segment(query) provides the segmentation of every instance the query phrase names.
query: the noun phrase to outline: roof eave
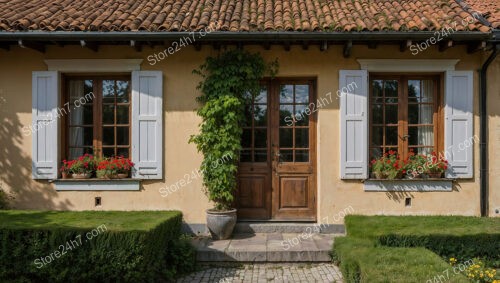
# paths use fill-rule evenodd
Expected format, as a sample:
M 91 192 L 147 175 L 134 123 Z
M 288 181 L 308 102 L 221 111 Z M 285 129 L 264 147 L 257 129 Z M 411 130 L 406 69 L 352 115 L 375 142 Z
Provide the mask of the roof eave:
M 100 41 L 111 41 L 134 40 L 142 41 L 153 40 L 176 40 L 185 37 L 191 37 L 198 41 L 276 41 L 299 40 L 332 40 L 336 41 L 349 40 L 361 40 L 365 41 L 376 40 L 425 40 L 437 36 L 436 31 L 410 31 L 406 32 L 390 31 L 350 32 L 299 32 L 277 31 L 237 32 L 220 31 L 207 33 L 202 33 L 198 31 L 164 32 L 131 31 L 115 32 L 81 31 L 18 31 L 14 32 L 0 31 L 0 41 L 28 40 L 39 41 L 51 40 L 56 41 L 75 41 L 79 40 Z M 493 38 L 493 33 L 486 33 L 478 31 L 457 31 L 446 36 L 446 39 L 453 40 L 466 41 L 487 40 Z

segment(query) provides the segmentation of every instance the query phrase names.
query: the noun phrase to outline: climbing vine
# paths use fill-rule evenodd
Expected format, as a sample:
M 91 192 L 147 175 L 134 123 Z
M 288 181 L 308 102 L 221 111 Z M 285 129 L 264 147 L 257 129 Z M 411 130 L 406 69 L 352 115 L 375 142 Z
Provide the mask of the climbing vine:
M 267 64 L 259 54 L 236 49 L 223 52 L 216 57 L 207 57 L 206 62 L 193 72 L 201 76 L 202 80 L 198 86 L 202 93 L 197 99 L 202 105 L 196 113 L 203 119 L 200 125 L 200 132 L 196 135 L 191 136 L 190 141 L 196 144 L 198 151 L 202 153 L 204 157 L 200 168 L 203 174 L 203 185 L 209 200 L 215 202 L 215 210 L 226 210 L 230 209 L 234 199 L 234 191 L 237 186 L 237 174 L 239 154 L 241 147 L 242 126 L 245 121 L 245 106 L 260 90 L 260 81 L 267 73 L 272 76 L 277 72 L 278 66 L 277 61 Z

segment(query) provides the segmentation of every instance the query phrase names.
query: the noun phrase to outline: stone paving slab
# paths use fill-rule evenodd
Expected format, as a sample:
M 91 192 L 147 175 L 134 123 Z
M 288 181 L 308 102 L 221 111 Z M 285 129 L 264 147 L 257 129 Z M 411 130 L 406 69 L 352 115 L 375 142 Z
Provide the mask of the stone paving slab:
M 243 283 L 259 283 L 276 282 L 280 283 L 295 282 L 332 282 L 343 283 L 342 275 L 338 267 L 330 263 L 316 263 L 312 264 L 296 263 L 257 263 L 252 264 L 217 266 L 202 266 L 201 271 L 195 272 L 179 279 L 177 282 L 181 283 L 188 282 Z
M 335 235 L 331 234 L 275 233 L 257 233 L 255 234 L 237 234 L 233 235 L 233 239 L 227 240 L 214 241 L 208 238 L 194 238 L 193 243 L 197 250 L 197 260 L 204 262 L 220 261 L 237 262 L 329 262 L 330 258 L 329 253 L 332 247 Z

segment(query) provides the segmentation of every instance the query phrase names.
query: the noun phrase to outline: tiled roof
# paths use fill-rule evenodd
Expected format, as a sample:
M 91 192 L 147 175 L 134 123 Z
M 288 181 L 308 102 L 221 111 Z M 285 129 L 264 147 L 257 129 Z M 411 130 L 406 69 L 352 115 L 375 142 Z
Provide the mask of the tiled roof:
M 492 27 L 496 29 L 500 29 L 500 0 L 465 0 L 470 6 L 471 8 L 480 13 L 491 23 Z
M 454 0 L 317 0 L 142 0 L 0 0 L 0 31 L 24 31 L 28 30 L 47 31 L 185 31 L 200 30 L 212 24 L 222 31 L 338 31 L 342 32 L 391 30 L 392 31 L 426 31 L 439 29 L 452 25 L 456 31 L 470 30 L 488 32 L 489 28 L 476 21 L 463 25 L 461 20 L 471 16 Z

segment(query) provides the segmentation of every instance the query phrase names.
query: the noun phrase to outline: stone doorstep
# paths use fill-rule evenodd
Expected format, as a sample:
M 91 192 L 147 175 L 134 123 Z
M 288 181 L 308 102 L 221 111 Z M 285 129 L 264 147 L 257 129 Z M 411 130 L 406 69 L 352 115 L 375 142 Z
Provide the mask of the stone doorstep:
M 310 234 L 312 235 L 297 233 L 257 233 L 255 234 L 234 234 L 232 239 L 215 241 L 207 237 L 197 237 L 193 239 L 193 244 L 197 251 L 197 260 L 201 262 L 330 262 L 331 259 L 329 254 L 333 245 L 334 237 L 343 235 L 333 234 Z
M 345 234 L 345 226 L 341 224 L 328 224 L 306 223 L 295 223 L 286 222 L 282 223 L 278 222 L 262 222 L 244 221 L 240 221 L 235 225 L 234 233 L 250 234 L 255 233 L 315 233 L 330 234 Z

